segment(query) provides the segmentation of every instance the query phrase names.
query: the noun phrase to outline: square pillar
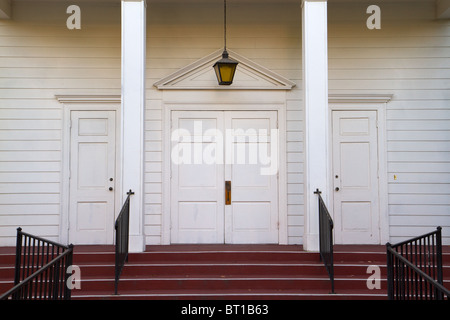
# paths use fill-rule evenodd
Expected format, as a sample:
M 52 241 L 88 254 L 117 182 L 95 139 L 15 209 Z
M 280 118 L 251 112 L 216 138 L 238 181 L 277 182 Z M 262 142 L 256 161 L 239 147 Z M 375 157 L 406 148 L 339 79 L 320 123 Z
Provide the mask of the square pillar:
M 144 137 L 145 83 L 146 37 L 146 0 L 122 0 L 122 98 L 122 147 L 122 195 L 124 201 L 130 188 L 135 194 L 130 199 L 130 229 L 129 252 L 141 252 L 145 250 L 145 239 L 143 229 L 144 215 Z
M 323 198 L 328 207 L 329 179 L 329 144 L 328 81 L 328 50 L 327 17 L 327 1 L 303 0 L 302 5 L 302 28 L 303 60 L 303 96 L 305 115 L 305 213 L 304 249 L 310 251 L 319 251 L 318 199 L 314 192 L 317 188 L 321 190 Z

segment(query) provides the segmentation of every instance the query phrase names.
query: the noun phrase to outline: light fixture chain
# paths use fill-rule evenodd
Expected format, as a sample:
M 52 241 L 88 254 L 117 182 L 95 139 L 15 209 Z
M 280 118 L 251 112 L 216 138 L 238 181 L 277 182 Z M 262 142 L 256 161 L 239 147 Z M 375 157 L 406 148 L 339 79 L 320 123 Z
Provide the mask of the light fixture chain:
M 238 62 L 234 60 L 229 58 L 228 52 L 226 51 L 227 19 L 227 5 L 226 0 L 224 0 L 224 50 L 222 54 L 222 59 L 216 62 L 213 67 L 215 71 L 219 85 L 231 85 L 233 81 L 234 76 Z
M 226 44 L 227 28 L 227 7 L 226 0 L 224 0 L 224 48 L 226 51 L 227 42 Z

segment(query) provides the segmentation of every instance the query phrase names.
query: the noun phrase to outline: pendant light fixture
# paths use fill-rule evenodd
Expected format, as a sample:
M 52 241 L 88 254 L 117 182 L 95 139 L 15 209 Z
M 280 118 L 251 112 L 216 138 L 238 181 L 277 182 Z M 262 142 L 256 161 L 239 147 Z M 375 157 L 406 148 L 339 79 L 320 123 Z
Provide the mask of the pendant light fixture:
M 219 85 L 230 85 L 232 84 L 238 62 L 232 59 L 230 59 L 228 53 L 226 49 L 226 35 L 227 29 L 226 30 L 227 16 L 226 14 L 227 12 L 226 0 L 224 0 L 224 50 L 222 55 L 222 59 L 216 62 L 213 67 L 214 68 Z

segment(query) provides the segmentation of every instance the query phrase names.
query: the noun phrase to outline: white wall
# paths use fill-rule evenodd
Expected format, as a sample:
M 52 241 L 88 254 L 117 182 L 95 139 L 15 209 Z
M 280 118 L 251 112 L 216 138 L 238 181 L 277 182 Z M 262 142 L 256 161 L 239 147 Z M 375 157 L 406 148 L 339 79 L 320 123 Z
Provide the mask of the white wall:
M 78 94 L 120 94 L 120 7 L 92 6 L 82 5 L 82 29 L 69 31 L 66 27 L 66 6 L 53 3 L 39 6 L 36 2 L 14 4 L 14 20 L 0 20 L 0 245 L 15 245 L 14 236 L 19 225 L 26 231 L 54 240 L 59 240 L 61 215 L 63 116 L 62 105 L 56 100 L 55 95 Z
M 450 244 L 450 59 L 450 20 L 435 20 L 434 2 L 403 2 L 391 5 L 384 3 L 380 4 L 382 21 L 380 30 L 367 30 L 365 20 L 370 16 L 364 13 L 370 2 L 355 4 L 329 4 L 329 47 L 330 59 L 329 63 L 330 93 L 393 93 L 393 100 L 387 104 L 387 154 L 389 205 L 389 217 L 391 241 L 393 243 L 431 231 L 438 225 L 443 226 L 444 242 Z

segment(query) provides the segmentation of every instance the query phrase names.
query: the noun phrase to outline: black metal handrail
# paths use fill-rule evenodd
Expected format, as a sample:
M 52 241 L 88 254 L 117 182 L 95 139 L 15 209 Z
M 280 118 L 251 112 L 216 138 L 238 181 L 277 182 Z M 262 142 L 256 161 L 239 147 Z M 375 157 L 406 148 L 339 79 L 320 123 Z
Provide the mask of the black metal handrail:
M 115 295 L 119 294 L 118 293 L 118 285 L 121 273 L 125 264 L 128 260 L 129 236 L 129 220 L 130 198 L 134 193 L 131 189 L 127 194 L 128 195 L 116 220 L 115 225 L 116 238 L 115 249 Z
M 318 189 L 313 193 L 318 195 L 319 217 L 319 235 L 320 257 L 328 273 L 331 283 L 331 293 L 335 293 L 334 288 L 334 273 L 333 250 L 333 221 L 325 204 L 321 196 L 321 191 Z
M 17 228 L 17 232 L 14 286 L 0 297 L 0 300 L 41 300 L 45 299 L 58 300 L 71 300 L 71 289 L 66 285 L 69 275 L 67 272 L 67 268 L 72 265 L 73 257 L 73 245 L 66 246 L 23 232 L 21 228 Z
M 438 227 L 436 231 L 428 233 L 418 237 L 392 245 L 390 243 L 386 243 L 387 255 L 388 287 L 388 298 L 391 300 L 435 300 L 450 299 L 450 291 L 443 286 L 442 257 L 442 242 L 441 227 Z

